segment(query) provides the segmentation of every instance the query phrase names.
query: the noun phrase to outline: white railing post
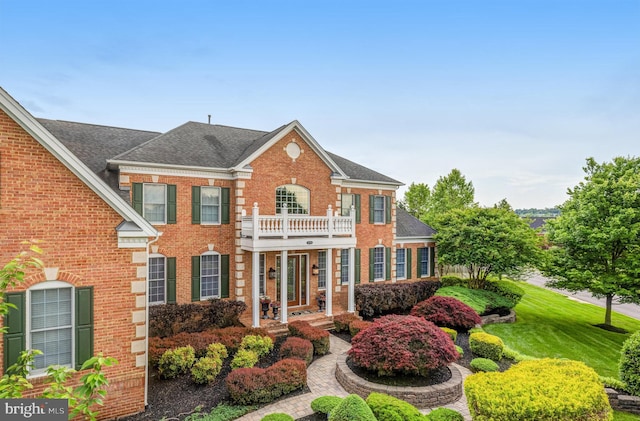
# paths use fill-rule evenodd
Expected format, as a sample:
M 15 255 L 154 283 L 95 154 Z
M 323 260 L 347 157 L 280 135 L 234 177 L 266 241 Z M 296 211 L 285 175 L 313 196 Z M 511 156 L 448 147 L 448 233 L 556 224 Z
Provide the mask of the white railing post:
M 258 203 L 254 202 L 252 210 L 252 214 L 253 228 L 252 237 L 254 241 L 258 239 L 259 239 L 260 226 L 259 217 L 259 210 Z
M 334 222 L 333 217 L 332 207 L 333 206 L 329 205 L 327 210 L 328 226 L 327 224 L 328 233 L 328 237 L 331 238 L 333 237 L 333 231 L 334 225 L 333 227 Z
M 282 227 L 281 227 L 283 235 L 283 239 L 287 239 L 288 237 L 289 232 L 288 211 L 287 206 L 284 202 L 281 207 L 282 223 Z

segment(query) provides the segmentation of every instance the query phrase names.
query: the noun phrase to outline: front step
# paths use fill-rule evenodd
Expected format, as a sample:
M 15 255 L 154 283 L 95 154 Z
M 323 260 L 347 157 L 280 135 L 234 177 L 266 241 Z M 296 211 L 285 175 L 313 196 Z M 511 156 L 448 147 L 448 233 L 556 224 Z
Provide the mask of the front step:
M 333 317 L 328 317 L 322 313 L 309 313 L 311 314 L 295 315 L 291 315 L 287 317 L 289 322 L 297 320 L 301 320 L 308 321 L 311 326 L 326 330 L 330 330 L 334 328 Z M 287 325 L 275 321 L 273 321 L 261 327 L 267 328 L 267 331 L 277 336 L 284 336 L 289 334 Z

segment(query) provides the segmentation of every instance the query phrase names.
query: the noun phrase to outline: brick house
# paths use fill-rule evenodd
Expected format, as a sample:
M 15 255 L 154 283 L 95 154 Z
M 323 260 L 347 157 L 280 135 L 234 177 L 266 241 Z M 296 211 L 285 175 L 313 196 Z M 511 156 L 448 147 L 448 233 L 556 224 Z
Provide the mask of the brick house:
M 297 120 L 269 132 L 190 122 L 163 133 L 34 118 L 1 90 L 3 101 L 20 110 L 18 117 L 3 109 L 0 132 L 0 236 L 12 239 L 12 246 L 0 254 L 7 261 L 17 250 L 19 240 L 38 237 L 56 245 L 43 259 L 59 269 L 58 281 L 67 281 L 71 273 L 77 289 L 86 284 L 93 286 L 94 351 L 122 358 L 130 369 L 143 362 L 138 334 L 144 335 L 145 309 L 154 304 L 200 302 L 214 297 L 247 302 L 246 325 L 260 326 L 260 298 L 266 296 L 281 303 L 280 322 L 285 323 L 298 312 L 317 309 L 316 295 L 326 296 L 325 316 L 355 310 L 354 285 L 363 282 L 408 282 L 436 277 L 434 230 L 396 206 L 396 192 L 401 182 L 324 150 Z M 43 147 L 43 141 L 63 147 L 71 162 L 67 165 Z M 24 148 L 14 142 L 28 143 L 48 162 L 34 167 L 32 150 L 13 156 Z M 52 177 L 64 189 L 65 195 L 42 196 Z M 24 286 L 28 287 L 51 276 L 38 275 Z M 85 178 L 74 177 L 74 168 L 82 168 Z M 24 186 L 28 193 L 12 196 Z M 123 316 L 117 327 L 113 316 Z M 118 285 L 120 297 L 112 298 Z M 13 171 L 17 164 L 23 173 Z M 95 232 L 103 235 L 97 242 Z

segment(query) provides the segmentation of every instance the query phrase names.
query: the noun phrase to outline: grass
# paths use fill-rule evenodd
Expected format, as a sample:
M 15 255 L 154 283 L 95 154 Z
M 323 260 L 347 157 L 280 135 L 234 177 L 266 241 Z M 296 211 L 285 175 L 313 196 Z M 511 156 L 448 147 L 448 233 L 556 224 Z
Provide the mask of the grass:
M 612 316 L 612 325 L 630 332 L 626 334 L 611 332 L 594 326 L 604 322 L 604 309 L 596 306 L 571 300 L 564 295 L 525 283 L 518 283 L 525 291 L 525 295 L 516 307 L 517 321 L 513 324 L 497 324 L 484 326 L 484 330 L 499 337 L 510 347 L 523 354 L 540 357 L 564 358 L 581 361 L 594 369 L 599 375 L 619 378 L 618 365 L 622 344 L 632 333 L 640 329 L 640 321 L 614 312 Z
M 640 420 L 640 416 L 634 414 L 623 412 L 618 411 L 614 411 L 614 416 L 613 421 L 635 421 Z

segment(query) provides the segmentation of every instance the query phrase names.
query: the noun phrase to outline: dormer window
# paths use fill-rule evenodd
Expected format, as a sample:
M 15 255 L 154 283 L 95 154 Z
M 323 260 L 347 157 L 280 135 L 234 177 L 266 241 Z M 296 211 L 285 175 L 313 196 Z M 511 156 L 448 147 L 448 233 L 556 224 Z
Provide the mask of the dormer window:
M 290 184 L 277 187 L 276 190 L 276 213 L 280 215 L 283 204 L 286 204 L 288 213 L 293 214 L 309 214 L 310 202 L 310 191 L 302 186 Z

